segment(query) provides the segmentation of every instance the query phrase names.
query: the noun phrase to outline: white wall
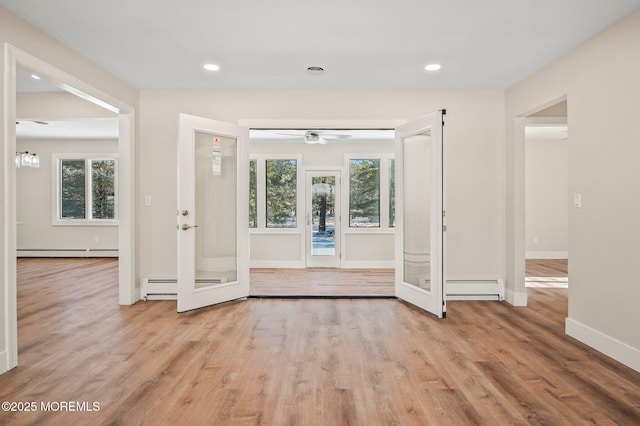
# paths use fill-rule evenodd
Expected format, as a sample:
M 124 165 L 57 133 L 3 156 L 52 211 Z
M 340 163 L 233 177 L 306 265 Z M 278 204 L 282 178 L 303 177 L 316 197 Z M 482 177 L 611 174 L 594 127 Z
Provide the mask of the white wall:
M 426 91 L 159 91 L 141 91 L 140 189 L 138 199 L 141 264 L 140 277 L 174 277 L 176 273 L 176 159 L 178 114 L 182 112 L 230 122 L 245 120 L 407 120 L 418 118 L 441 108 L 447 108 L 445 132 L 448 217 L 448 270 L 450 279 L 495 279 L 503 276 L 503 245 L 504 109 L 503 91 L 472 91 L 468 92 Z M 152 206 L 143 206 L 144 195 L 152 196 Z
M 531 140 L 527 139 L 525 150 L 525 183 L 526 187 L 525 212 L 526 224 L 525 228 L 526 254 L 527 259 L 549 259 L 557 258 L 566 259 L 568 251 L 568 212 L 569 208 L 568 193 L 568 140 Z
M 36 152 L 40 158 L 40 168 L 21 167 L 17 169 L 17 240 L 18 256 L 117 256 L 118 242 L 118 226 L 52 226 L 53 208 L 53 170 L 52 153 L 117 153 L 118 149 L 117 140 L 78 140 L 68 141 L 39 139 L 37 140 L 17 140 L 18 151 Z M 81 248 L 85 252 L 78 252 Z
M 571 136 L 568 147 L 569 169 L 569 194 L 582 193 L 582 209 L 569 209 L 569 240 L 570 264 L 569 313 L 566 326 L 569 334 L 640 371 L 640 283 L 637 278 L 637 263 L 640 256 L 640 192 L 636 189 L 640 178 L 640 128 L 637 124 L 640 103 L 640 11 L 639 10 L 507 91 L 507 227 L 508 281 L 512 287 L 523 289 L 522 274 L 518 273 L 518 253 L 524 255 L 524 218 L 521 209 L 523 186 L 524 141 L 516 132 L 518 117 L 566 96 L 568 103 L 568 120 Z

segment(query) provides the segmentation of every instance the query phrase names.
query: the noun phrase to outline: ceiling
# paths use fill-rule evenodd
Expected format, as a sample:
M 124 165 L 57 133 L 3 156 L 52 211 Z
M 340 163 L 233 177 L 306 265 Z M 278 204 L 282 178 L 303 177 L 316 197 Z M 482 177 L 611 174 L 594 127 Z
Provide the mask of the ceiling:
M 65 120 L 18 120 L 16 127 L 16 135 L 17 139 L 62 139 L 66 140 L 71 139 L 118 139 L 118 118 L 113 118 L 96 118 Z
M 546 0 L 407 0 L 385 1 L 355 0 L 297 0 L 244 1 L 232 0 L 135 0 L 0 0 L 2 5 L 139 89 L 500 89 L 509 87 L 640 7 L 640 0 Z M 208 72 L 201 68 L 206 62 L 220 65 L 220 71 Z M 314 76 L 306 71 L 311 66 L 324 67 L 324 74 Z M 443 68 L 434 72 L 426 72 L 424 66 L 438 62 Z

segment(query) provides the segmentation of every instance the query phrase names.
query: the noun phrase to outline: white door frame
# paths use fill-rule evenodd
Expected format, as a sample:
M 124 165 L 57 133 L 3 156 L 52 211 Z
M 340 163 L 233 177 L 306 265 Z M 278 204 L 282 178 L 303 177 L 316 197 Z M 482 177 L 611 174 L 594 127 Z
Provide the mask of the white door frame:
M 59 87 L 64 90 L 118 114 L 119 122 L 119 138 L 118 142 L 119 158 L 119 234 L 119 255 L 119 303 L 123 305 L 133 304 L 136 300 L 135 287 L 135 190 L 135 108 L 105 93 L 91 85 L 61 70 L 10 44 L 6 43 L 4 47 L 4 104 L 3 167 L 5 171 L 3 228 L 6 236 L 3 248 L 3 272 L 0 291 L 4 294 L 4 330 L 6 353 L 0 353 L 0 374 L 18 365 L 16 255 L 17 251 L 16 206 L 16 171 L 14 163 L 16 148 L 16 68 L 19 63 L 45 77 Z
M 305 219 L 305 238 L 304 251 L 303 255 L 305 260 L 305 267 L 335 267 L 340 268 L 342 265 L 342 239 L 343 234 L 341 218 L 342 218 L 341 193 L 343 189 L 342 181 L 344 168 L 332 166 L 328 167 L 319 166 L 305 167 L 304 173 L 305 179 Z M 312 235 L 310 219 L 311 212 L 310 205 L 312 201 L 312 196 L 308 183 L 309 172 L 316 173 L 325 173 L 328 175 L 337 174 L 338 178 L 336 184 L 337 191 L 336 192 L 336 228 L 338 232 L 334 235 L 337 262 L 324 265 L 320 264 L 316 265 L 309 265 L 309 261 L 311 256 L 310 251 L 310 245 L 312 241 Z

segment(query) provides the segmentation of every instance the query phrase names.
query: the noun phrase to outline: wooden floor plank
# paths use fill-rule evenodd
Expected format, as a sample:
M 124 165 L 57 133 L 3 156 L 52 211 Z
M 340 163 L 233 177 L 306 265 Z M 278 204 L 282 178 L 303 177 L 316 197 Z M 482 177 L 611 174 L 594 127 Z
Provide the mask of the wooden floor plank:
M 449 302 L 447 319 L 441 321 L 408 304 L 392 299 L 250 299 L 177 315 L 175 301 L 140 302 L 132 306 L 118 306 L 117 261 L 113 259 L 21 259 L 18 265 L 19 367 L 0 377 L 0 401 L 95 401 L 101 405 L 98 412 L 0 412 L 0 424 L 141 424 L 301 425 L 384 424 L 415 425 L 434 424 L 640 424 L 640 374 L 564 335 L 564 320 L 567 314 L 567 289 L 527 289 L 529 306 L 521 309 L 502 302 Z

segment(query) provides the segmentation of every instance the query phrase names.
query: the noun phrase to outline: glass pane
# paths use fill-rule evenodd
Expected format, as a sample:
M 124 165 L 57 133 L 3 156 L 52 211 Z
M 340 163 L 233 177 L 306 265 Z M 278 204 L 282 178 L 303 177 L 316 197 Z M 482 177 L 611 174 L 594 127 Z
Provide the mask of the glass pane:
M 80 160 L 61 160 L 61 192 L 60 200 L 61 206 L 60 217 L 67 219 L 86 219 L 85 204 L 86 197 L 85 190 L 85 159 Z
M 315 256 L 331 256 L 335 255 L 335 195 L 336 189 L 334 176 L 326 176 L 322 177 L 312 177 L 312 229 L 311 254 Z
M 257 160 L 250 160 L 249 169 L 249 183 L 250 181 L 249 190 L 249 228 L 257 228 Z
M 296 214 L 297 194 L 297 160 L 266 160 L 266 226 L 269 228 L 297 228 Z
M 237 281 L 237 143 L 235 139 L 222 137 L 196 132 L 195 149 L 195 214 L 191 218 L 191 225 L 199 225 L 195 230 L 195 240 L 196 284 L 197 288 L 222 284 Z M 215 140 L 219 140 L 219 148 L 214 146 Z
M 349 222 L 350 227 L 380 227 L 380 159 L 351 159 L 349 172 L 350 178 Z
M 115 160 L 91 160 L 92 197 L 92 219 L 115 219 L 115 174 L 116 164 Z
M 395 227 L 395 166 L 395 160 L 390 158 L 389 163 L 389 227 Z
M 403 210 L 403 232 L 404 238 L 403 269 L 403 281 L 429 291 L 431 287 L 431 270 L 430 266 L 431 246 L 430 236 L 431 208 L 430 186 L 431 174 L 431 154 L 430 133 L 408 137 L 404 139 L 404 168 L 403 179 L 404 183 Z

